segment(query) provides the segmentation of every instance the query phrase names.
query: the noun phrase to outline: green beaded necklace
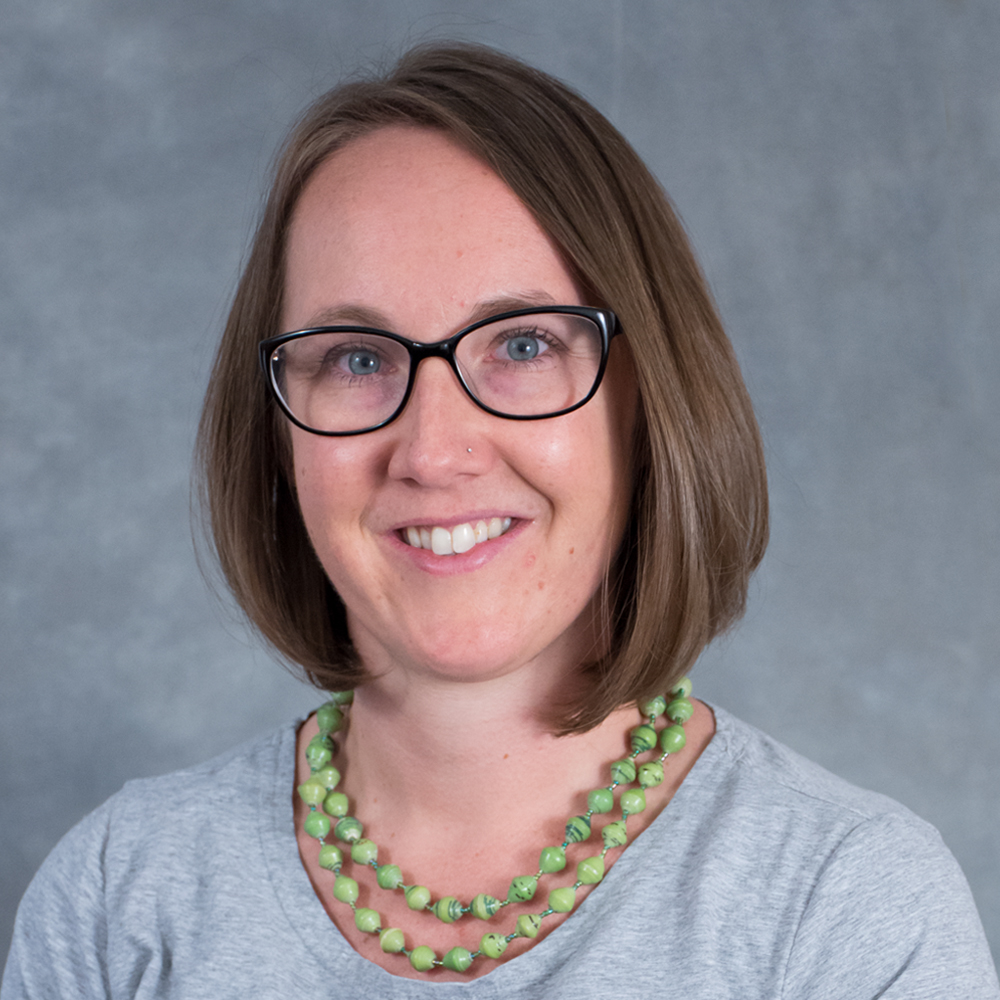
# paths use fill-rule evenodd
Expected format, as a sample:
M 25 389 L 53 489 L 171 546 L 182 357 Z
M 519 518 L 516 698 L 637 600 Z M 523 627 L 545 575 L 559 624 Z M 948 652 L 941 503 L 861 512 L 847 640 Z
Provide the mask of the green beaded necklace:
M 342 775 L 330 764 L 335 748 L 332 736 L 344 726 L 343 709 L 353 701 L 353 691 L 337 692 L 316 711 L 319 732 L 305 749 L 312 776 L 298 787 L 298 793 L 311 810 L 304 823 L 304 832 L 320 841 L 319 865 L 335 874 L 333 896 L 352 909 L 356 927 L 363 932 L 377 934 L 382 951 L 406 955 L 414 969 L 424 972 L 438 966 L 464 973 L 479 956 L 498 960 L 515 937 L 536 938 L 544 918 L 556 913 L 569 913 L 575 908 L 577 888 L 598 883 L 604 878 L 606 853 L 627 843 L 627 818 L 646 809 L 645 789 L 658 786 L 664 779 L 663 760 L 685 747 L 686 738 L 683 726 L 693 715 L 690 680 L 684 678 L 670 690 L 671 701 L 660 695 L 639 703 L 640 712 L 650 720 L 629 730 L 631 754 L 610 764 L 611 783 L 588 792 L 586 812 L 568 819 L 562 844 L 543 848 L 536 874 L 514 877 L 505 900 L 480 892 L 466 906 L 452 895 L 435 899 L 424 885 L 404 884 L 401 868 L 393 864 L 378 865 L 378 846 L 363 836 L 363 825 L 350 813 L 347 796 L 335 790 Z M 350 859 L 356 864 L 373 868 L 380 889 L 402 891 L 411 910 L 428 910 L 444 923 L 452 923 L 468 913 L 487 921 L 508 905 L 533 899 L 542 876 L 563 870 L 567 865 L 566 848 L 591 837 L 591 816 L 612 812 L 615 788 L 636 782 L 639 787 L 623 789 L 619 799 L 622 818 L 606 824 L 602 830 L 603 850 L 577 863 L 575 884 L 550 890 L 547 909 L 518 917 L 513 933 L 486 932 L 475 952 L 456 945 L 440 957 L 427 945 L 407 949 L 403 930 L 383 927 L 377 910 L 357 906 L 358 882 L 341 872 L 345 862 L 343 849 L 326 841 L 332 829 L 335 837 L 350 847 Z M 654 759 L 636 766 L 638 755 L 658 748 L 662 752 Z M 656 731 L 656 720 L 663 715 L 672 723 Z

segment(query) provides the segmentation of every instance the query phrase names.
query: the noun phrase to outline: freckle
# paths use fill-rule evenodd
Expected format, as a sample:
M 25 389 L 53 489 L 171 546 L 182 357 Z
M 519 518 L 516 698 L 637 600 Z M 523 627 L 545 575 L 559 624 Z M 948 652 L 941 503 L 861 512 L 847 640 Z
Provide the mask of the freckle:
M 503 755 L 503 759 L 508 759 L 509 755 L 510 754 L 506 753 Z
M 575 551 L 575 547 L 572 547 L 569 549 L 569 553 L 570 555 L 574 554 Z
M 545 585 L 544 581 L 539 581 L 538 586 L 539 591 L 543 590 Z

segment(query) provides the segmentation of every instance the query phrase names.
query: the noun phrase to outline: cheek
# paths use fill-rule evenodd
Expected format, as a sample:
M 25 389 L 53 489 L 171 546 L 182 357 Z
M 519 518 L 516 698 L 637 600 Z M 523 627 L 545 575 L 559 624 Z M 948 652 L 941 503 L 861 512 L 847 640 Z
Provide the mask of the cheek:
M 324 495 L 328 490 L 322 471 L 323 467 L 317 459 L 315 444 L 301 434 L 298 441 L 293 438 L 292 459 L 296 489 L 301 511 L 308 527 L 313 519 L 315 509 L 322 505 Z
M 364 486 L 368 473 L 368 466 L 357 454 L 357 448 L 350 448 L 350 439 L 324 438 L 298 431 L 292 437 L 292 459 L 299 506 L 308 532 L 315 548 L 322 558 L 324 548 L 337 542 L 334 526 L 356 515 L 365 493 Z
M 634 419 L 631 410 L 624 412 L 613 410 L 605 405 L 594 410 L 594 418 L 587 430 L 584 447 L 572 457 L 572 472 L 567 474 L 566 480 L 571 486 L 567 494 L 575 512 L 574 520 L 585 527 L 576 537 L 576 556 L 596 560 L 601 571 L 617 550 L 624 532 L 630 508 L 633 489 L 632 474 L 632 458 Z M 594 400 L 606 404 L 607 400 Z
M 573 547 L 572 561 L 582 572 L 581 560 L 594 559 L 601 564 L 611 554 L 606 550 L 616 548 L 623 529 L 631 495 L 631 423 L 614 419 L 601 399 L 595 399 L 593 410 L 588 406 L 559 420 L 567 421 L 560 433 L 541 436 L 533 453 L 537 463 L 537 484 L 553 501 L 557 527 L 564 536 L 567 551 L 554 554 L 563 559 Z

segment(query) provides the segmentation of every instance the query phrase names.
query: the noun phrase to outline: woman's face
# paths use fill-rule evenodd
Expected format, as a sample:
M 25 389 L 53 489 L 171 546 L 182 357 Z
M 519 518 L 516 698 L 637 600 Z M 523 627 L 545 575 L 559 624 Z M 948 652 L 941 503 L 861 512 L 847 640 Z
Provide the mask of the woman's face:
M 456 679 L 495 677 L 533 662 L 568 671 L 593 649 L 593 597 L 621 536 L 630 496 L 630 444 L 637 404 L 626 347 L 617 338 L 601 388 L 587 405 L 562 417 L 532 421 L 509 421 L 481 411 L 466 395 L 445 361 L 433 358 L 421 363 L 409 404 L 393 424 L 353 438 L 328 438 L 291 428 L 296 487 L 305 525 L 324 569 L 347 607 L 352 639 L 370 670 L 401 669 Z M 426 342 L 442 340 L 479 317 L 523 306 L 584 304 L 580 289 L 551 243 L 521 202 L 490 169 L 438 132 L 393 126 L 354 141 L 326 161 L 312 177 L 298 202 L 289 235 L 283 327 L 288 330 L 338 323 L 363 323 Z M 509 530 L 460 554 L 442 555 L 408 544 L 409 529 L 431 531 L 510 518 Z

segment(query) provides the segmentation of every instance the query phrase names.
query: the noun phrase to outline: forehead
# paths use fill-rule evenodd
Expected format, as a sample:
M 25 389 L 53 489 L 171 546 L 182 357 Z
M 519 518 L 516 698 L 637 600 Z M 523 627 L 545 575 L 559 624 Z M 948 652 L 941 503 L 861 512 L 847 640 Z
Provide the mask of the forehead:
M 293 212 L 286 254 L 285 329 L 308 324 L 313 313 L 349 305 L 373 306 L 389 313 L 405 307 L 425 318 L 437 310 L 433 323 L 461 324 L 462 313 L 489 298 L 518 298 L 565 303 L 583 301 L 560 253 L 519 198 L 487 165 L 439 131 L 409 127 L 390 127 L 353 141 L 324 161 L 309 180 Z

